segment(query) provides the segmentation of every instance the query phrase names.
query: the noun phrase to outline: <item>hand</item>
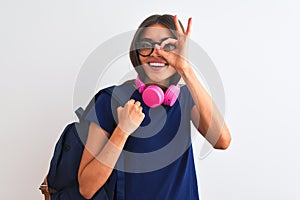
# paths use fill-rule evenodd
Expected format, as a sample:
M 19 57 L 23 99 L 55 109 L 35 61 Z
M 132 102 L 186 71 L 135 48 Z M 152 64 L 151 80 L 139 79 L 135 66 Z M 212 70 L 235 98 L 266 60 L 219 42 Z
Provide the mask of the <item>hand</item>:
M 143 120 L 145 116 L 143 112 L 142 113 L 142 108 L 140 102 L 135 100 L 131 99 L 124 105 L 124 107 L 119 106 L 117 109 L 118 119 L 118 126 L 125 134 L 129 136 L 130 135 L 139 127 Z
M 171 66 L 175 68 L 180 75 L 185 71 L 187 67 L 190 67 L 190 65 L 187 58 L 187 51 L 188 41 L 190 34 L 191 30 L 192 18 L 189 18 L 186 32 L 183 32 L 183 31 L 180 26 L 177 16 L 175 14 L 174 19 L 174 21 L 178 38 L 177 40 L 175 39 L 170 38 L 162 42 L 161 46 L 156 46 L 159 55 L 163 57 L 169 64 Z M 168 44 L 172 44 L 176 46 L 176 50 L 172 51 L 168 51 L 168 52 L 163 50 L 164 46 Z

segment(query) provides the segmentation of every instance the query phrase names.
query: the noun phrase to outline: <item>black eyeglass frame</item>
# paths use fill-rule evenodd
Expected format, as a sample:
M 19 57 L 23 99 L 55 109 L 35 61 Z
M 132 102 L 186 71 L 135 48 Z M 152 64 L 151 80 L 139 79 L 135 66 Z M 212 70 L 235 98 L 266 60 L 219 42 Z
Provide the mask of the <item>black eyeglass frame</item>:
M 135 46 L 137 47 L 136 48 L 137 54 L 143 57 L 147 57 L 151 55 L 153 52 L 156 44 L 160 46 L 162 42 L 163 42 L 168 39 L 175 39 L 177 38 L 167 37 L 169 38 L 164 38 L 159 42 L 155 42 L 148 38 L 145 38 L 141 40 L 138 43 L 137 41 Z M 148 54 L 144 55 L 146 54 L 141 54 L 140 51 L 141 49 L 136 46 L 138 46 L 137 44 L 140 42 L 149 42 L 151 45 L 151 50 Z M 163 49 L 167 51 L 171 51 L 177 48 L 176 47 L 176 46 L 172 44 L 167 44 L 172 46 L 175 48 L 171 50 L 169 50 Z

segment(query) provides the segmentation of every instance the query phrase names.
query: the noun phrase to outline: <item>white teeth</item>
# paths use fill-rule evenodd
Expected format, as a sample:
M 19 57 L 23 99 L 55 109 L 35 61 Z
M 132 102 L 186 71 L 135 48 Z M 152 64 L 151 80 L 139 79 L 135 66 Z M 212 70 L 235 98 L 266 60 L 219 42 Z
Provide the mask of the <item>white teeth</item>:
M 150 63 L 148 64 L 152 67 L 164 67 L 165 65 L 165 63 L 158 63 L 152 62 L 154 63 Z

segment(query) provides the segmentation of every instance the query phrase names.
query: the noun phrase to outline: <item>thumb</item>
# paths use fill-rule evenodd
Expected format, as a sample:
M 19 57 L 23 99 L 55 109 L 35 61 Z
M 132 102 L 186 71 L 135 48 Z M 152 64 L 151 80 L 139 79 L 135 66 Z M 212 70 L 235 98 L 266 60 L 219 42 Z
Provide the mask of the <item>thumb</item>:
M 117 113 L 119 113 L 123 108 L 124 107 L 121 106 L 117 107 Z
M 157 48 L 157 53 L 167 61 L 171 60 L 172 52 L 167 52 L 159 48 Z

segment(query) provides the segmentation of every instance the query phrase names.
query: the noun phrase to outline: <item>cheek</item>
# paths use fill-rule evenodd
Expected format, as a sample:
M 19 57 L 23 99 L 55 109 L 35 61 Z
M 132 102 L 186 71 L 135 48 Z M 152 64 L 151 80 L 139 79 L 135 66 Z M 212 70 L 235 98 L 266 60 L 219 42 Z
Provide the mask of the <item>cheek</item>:
M 146 58 L 141 56 L 140 55 L 139 59 L 142 65 L 145 64 L 146 64 Z

